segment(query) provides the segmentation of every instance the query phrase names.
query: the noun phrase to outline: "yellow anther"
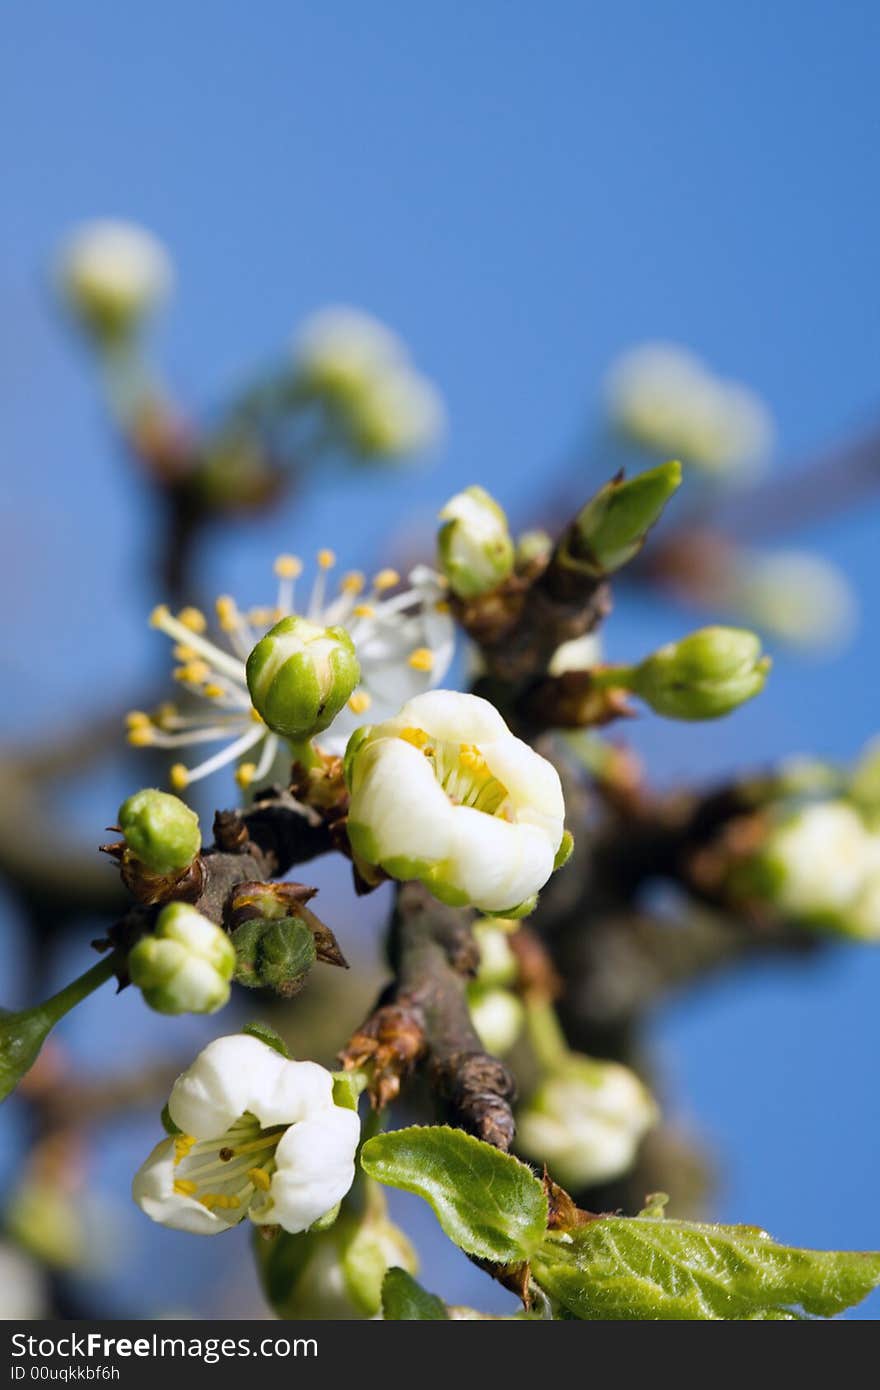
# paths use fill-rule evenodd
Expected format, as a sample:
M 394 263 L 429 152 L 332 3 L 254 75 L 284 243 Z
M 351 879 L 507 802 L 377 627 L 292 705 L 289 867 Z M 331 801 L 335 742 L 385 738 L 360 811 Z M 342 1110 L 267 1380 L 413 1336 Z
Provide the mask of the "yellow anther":
M 299 558 L 290 554 L 282 554 L 277 557 L 274 563 L 274 572 L 279 578 L 294 579 L 302 573 L 303 565 Z
M 257 710 L 252 706 L 250 710 L 250 720 L 258 724 L 263 724 L 264 720 Z
M 441 614 L 447 614 L 450 612 L 451 608 L 450 604 L 448 600 L 443 599 L 437 601 L 435 605 L 435 611 Z
M 248 617 L 249 621 L 256 627 L 263 627 L 271 625 L 274 620 L 274 609 L 267 607 L 256 607 L 249 610 Z
M 180 1134 L 174 1137 L 174 1160 L 175 1164 L 181 1162 L 187 1155 L 197 1141 L 194 1136 Z
M 336 554 L 330 549 L 320 549 L 317 555 L 317 561 L 320 568 L 326 570 L 332 569 L 336 562 Z
M 132 728 L 140 726 L 149 725 L 151 721 L 149 714 L 143 711 L 138 710 L 134 710 L 127 713 L 125 717 L 125 723 L 128 728 Z
M 223 1194 L 217 1193 L 213 1193 L 207 1192 L 198 1198 L 199 1202 L 209 1211 L 213 1210 L 215 1206 L 222 1206 L 223 1202 Z
M 375 608 L 371 605 L 367 603 L 362 603 L 354 606 L 353 611 L 354 616 L 365 618 L 372 618 L 375 614 Z
M 204 685 L 202 689 L 202 695 L 209 699 L 221 699 L 226 693 L 225 688 L 221 685 L 209 682 Z
M 429 737 L 426 732 L 416 727 L 409 726 L 399 731 L 398 736 L 418 749 L 423 749 L 429 742 Z
M 150 614 L 149 622 L 152 627 L 162 628 L 171 616 L 168 606 L 163 604 L 155 607 Z
M 200 634 L 205 632 L 207 625 L 206 618 L 199 608 L 190 606 L 181 610 L 178 615 L 178 620 L 187 628 L 196 634 Z
M 236 769 L 235 776 L 235 780 L 242 789 L 247 788 L 253 780 L 256 770 L 256 764 L 252 762 L 244 762 Z
M 189 772 L 185 765 L 181 763 L 177 763 L 171 766 L 169 774 L 170 784 L 175 791 L 180 791 L 186 788 L 189 780 Z
M 185 662 L 189 662 L 198 660 L 198 655 L 194 648 L 181 644 L 177 644 L 173 649 L 173 654 L 178 661 Z
M 193 1196 L 197 1191 L 197 1185 L 194 1181 L 177 1179 L 173 1185 L 175 1193 L 185 1196 Z
M 271 1178 L 262 1168 L 256 1167 L 249 1170 L 247 1175 L 253 1185 L 264 1191 L 268 1191 L 271 1184 Z
M 167 701 L 161 703 L 155 710 L 153 718 L 153 722 L 161 726 L 165 725 L 177 717 L 178 713 L 178 708 L 173 702 Z
M 346 574 L 342 579 L 340 583 L 340 588 L 342 592 L 350 594 L 358 594 L 363 590 L 365 583 L 365 577 L 363 573 L 358 571 L 353 571 Z
M 348 702 L 349 708 L 356 714 L 361 714 L 370 708 L 372 701 L 371 697 L 367 691 L 356 691 L 350 698 Z
M 148 723 L 147 724 L 131 726 L 128 731 L 127 736 L 127 742 L 134 747 L 143 747 L 150 746 L 154 741 L 154 735 L 152 726 Z
M 478 747 L 472 744 L 460 744 L 460 761 L 466 767 L 474 771 L 481 771 L 487 768 L 486 761 Z
M 429 648 L 421 647 L 414 650 L 409 656 L 408 661 L 409 666 L 414 669 L 421 672 L 431 672 L 435 663 L 435 655 Z
M 173 673 L 174 679 L 180 682 L 199 685 L 211 675 L 211 668 L 205 661 L 193 660 L 175 669 Z
M 219 624 L 222 630 L 227 632 L 233 630 L 237 627 L 239 619 L 238 609 L 235 601 L 230 595 L 220 595 L 215 602 L 215 610 Z
M 398 572 L 390 568 L 385 568 L 378 572 L 373 581 L 373 587 L 380 592 L 395 587 L 400 581 L 400 576 Z

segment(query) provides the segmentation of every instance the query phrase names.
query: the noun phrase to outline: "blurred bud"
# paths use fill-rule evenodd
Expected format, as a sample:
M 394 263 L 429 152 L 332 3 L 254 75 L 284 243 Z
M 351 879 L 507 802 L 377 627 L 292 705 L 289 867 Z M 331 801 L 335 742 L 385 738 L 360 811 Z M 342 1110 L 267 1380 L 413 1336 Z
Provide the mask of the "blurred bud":
M 176 1015 L 184 1013 L 209 1014 L 218 1011 L 229 999 L 231 980 L 235 966 L 235 951 L 227 934 L 189 904 L 179 903 L 168 904 L 158 915 L 154 933 L 141 938 L 128 955 L 128 972 L 133 984 L 140 988 L 148 1005 L 159 1013 Z
M 314 393 L 348 403 L 359 398 L 378 376 L 388 369 L 395 369 L 407 360 L 406 347 L 395 333 L 380 321 L 363 311 L 341 306 L 320 310 L 307 320 L 299 336 L 296 351 L 298 374 L 304 385 Z
M 28 1175 L 15 1191 L 6 1209 L 5 1224 L 8 1232 L 20 1246 L 50 1269 L 75 1269 L 85 1263 L 89 1248 L 89 1237 L 81 1196 L 76 1196 L 59 1183 L 38 1175 Z M 5 1303 L 2 1316 L 7 1316 Z
M 360 679 L 360 669 L 351 638 L 343 627 L 320 627 L 296 615 L 283 617 L 254 647 L 247 660 L 247 683 L 255 709 L 271 730 L 295 742 L 307 741 L 327 728 L 349 699 Z
M 473 934 L 479 950 L 480 958 L 476 979 L 481 986 L 510 985 L 516 981 L 518 973 L 518 961 L 509 941 L 515 926 L 506 919 L 490 917 L 474 923 Z
M 614 573 L 635 557 L 644 544 L 648 531 L 659 519 L 669 499 L 681 484 L 681 464 L 671 461 L 626 480 L 621 477 L 611 480 L 582 508 L 562 545 L 559 561 L 566 566 L 599 576 Z
M 176 796 L 148 787 L 130 796 L 119 809 L 118 819 L 128 850 L 154 874 L 165 876 L 188 868 L 200 851 L 201 839 L 198 815 Z
M 423 375 L 408 367 L 401 367 L 383 373 L 362 396 L 349 416 L 352 441 L 357 451 L 368 457 L 395 457 L 423 452 L 436 443 L 443 430 L 444 414 L 442 401 L 434 385 Z
M 675 344 L 651 343 L 632 350 L 613 366 L 608 382 L 609 407 L 614 425 L 637 444 L 653 453 L 675 456 L 709 474 L 731 478 L 751 477 L 764 465 L 774 443 L 774 424 L 763 402 L 746 386 L 718 378 L 693 354 Z
M 108 220 L 88 223 L 75 230 L 60 253 L 57 271 L 60 290 L 69 308 L 96 340 L 107 343 L 129 336 L 169 293 L 173 275 L 171 263 L 164 246 L 147 230 L 132 223 Z
M 553 541 L 550 535 L 545 531 L 536 529 L 522 533 L 517 539 L 515 553 L 515 563 L 517 570 L 523 570 L 535 563 L 548 559 L 553 549 Z
M 236 957 L 235 981 L 246 986 L 271 988 L 285 997 L 291 997 L 300 990 L 317 957 L 316 939 L 307 925 L 296 916 L 287 916 L 275 921 L 253 918 L 236 928 L 231 938 Z
M 875 912 L 880 903 L 877 887 L 880 879 L 880 838 L 870 832 L 859 814 L 849 803 L 839 800 L 811 804 L 797 810 L 773 826 L 760 850 L 738 869 L 734 885 L 773 904 L 781 914 L 795 920 L 869 937 L 877 934 Z
M 504 511 L 482 487 L 473 485 L 454 495 L 439 514 L 442 525 L 438 534 L 438 562 L 454 593 L 465 599 L 476 598 L 494 589 L 512 573 L 514 562 L 514 548 Z
M 49 1291 L 46 1278 L 36 1261 L 4 1240 L 0 1245 L 0 1306 L 3 1310 L 4 1320 L 42 1320 L 49 1316 Z
M 508 989 L 497 986 L 486 986 L 476 983 L 468 986 L 468 1004 L 472 1023 L 482 1045 L 488 1053 L 500 1057 L 504 1056 L 514 1045 L 521 1034 L 525 1018 L 525 1011 L 521 1000 Z
M 362 311 L 341 307 L 321 310 L 305 324 L 296 349 L 297 384 L 306 396 L 321 402 L 351 448 L 367 457 L 395 457 L 421 451 L 437 441 L 444 424 L 443 403 L 434 385 L 412 367 L 404 342 L 385 325 Z
M 634 1073 L 620 1064 L 598 1061 L 570 1052 L 555 1071 L 549 1072 L 517 1116 L 518 1147 L 527 1156 L 546 1165 L 563 1186 L 579 1189 L 620 1176 L 632 1166 L 641 1139 L 658 1118 L 656 1103 Z
M 786 642 L 812 649 L 841 649 L 852 637 L 857 621 L 857 602 L 851 586 L 845 575 L 828 560 L 810 552 L 787 551 L 769 555 L 750 553 L 738 558 L 724 599 L 744 618 Z
M 761 654 L 761 644 L 757 635 L 745 630 L 717 626 L 701 629 L 678 642 L 668 644 L 628 672 L 622 683 L 640 697 L 658 714 L 682 720 L 699 720 L 717 718 L 730 712 L 762 690 L 770 667 L 770 658 Z

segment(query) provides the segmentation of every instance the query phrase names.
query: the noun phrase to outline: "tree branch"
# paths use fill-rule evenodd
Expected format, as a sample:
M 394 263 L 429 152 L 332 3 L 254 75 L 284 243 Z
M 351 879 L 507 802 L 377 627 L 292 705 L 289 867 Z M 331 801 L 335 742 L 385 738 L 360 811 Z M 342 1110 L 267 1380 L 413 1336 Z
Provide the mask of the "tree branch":
M 370 1065 L 372 1071 L 371 1094 L 380 1105 L 395 1096 L 416 1065 L 423 1064 L 430 1084 L 446 1104 L 451 1122 L 506 1151 L 514 1136 L 513 1104 L 516 1083 L 503 1063 L 485 1052 L 471 1022 L 466 995 L 466 982 L 477 971 L 478 951 L 471 932 L 472 914 L 438 903 L 420 883 L 410 882 L 399 888 L 391 929 L 390 956 L 396 979 L 380 998 L 377 1008 L 344 1050 L 343 1059 L 347 1067 Z

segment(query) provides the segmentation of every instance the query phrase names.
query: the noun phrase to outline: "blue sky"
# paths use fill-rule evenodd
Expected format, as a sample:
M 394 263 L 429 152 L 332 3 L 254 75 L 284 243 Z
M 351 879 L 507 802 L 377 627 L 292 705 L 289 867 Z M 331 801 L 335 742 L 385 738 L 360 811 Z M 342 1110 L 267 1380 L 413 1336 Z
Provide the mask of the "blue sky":
M 158 595 L 141 578 L 151 515 L 104 426 L 86 358 L 54 315 L 46 290 L 46 261 L 68 226 L 90 215 L 120 215 L 147 223 L 169 243 L 178 266 L 179 294 L 157 337 L 168 374 L 187 403 L 209 409 L 242 374 L 283 346 L 306 311 L 329 301 L 351 301 L 381 315 L 403 333 L 448 400 L 450 437 L 433 470 L 320 487 L 268 522 L 218 537 L 204 560 L 209 583 L 256 599 L 274 551 L 331 543 L 353 563 L 380 559 L 380 539 L 413 513 L 426 520 L 458 485 L 483 481 L 524 521 L 548 474 L 595 432 L 601 375 L 618 350 L 647 337 L 677 338 L 761 391 L 779 422 L 781 468 L 874 422 L 878 398 L 880 197 L 876 181 L 878 7 L 867 0 L 759 3 L 480 3 L 469 8 L 395 3 L 121 5 L 53 2 L 7 9 L 0 100 L 4 211 L 0 233 L 0 453 L 9 505 L 0 523 L 6 569 L 4 715 L 13 733 L 32 733 L 59 710 L 129 694 L 156 655 L 141 618 Z M 857 949 L 836 953 L 823 969 L 779 967 L 727 981 L 677 1006 L 659 1025 L 675 1097 L 728 1161 L 720 1210 L 803 1244 L 880 1246 L 873 1182 L 880 1126 L 875 1078 L 880 957 Z M 706 773 L 800 748 L 850 756 L 877 728 L 880 634 L 875 571 L 879 510 L 866 509 L 800 537 L 838 559 L 859 589 L 865 612 L 860 640 L 838 663 L 816 666 L 781 657 L 763 700 L 722 725 L 687 730 L 645 721 L 637 736 L 661 775 Z M 611 654 L 625 656 L 688 626 L 689 616 L 630 605 L 608 631 Z

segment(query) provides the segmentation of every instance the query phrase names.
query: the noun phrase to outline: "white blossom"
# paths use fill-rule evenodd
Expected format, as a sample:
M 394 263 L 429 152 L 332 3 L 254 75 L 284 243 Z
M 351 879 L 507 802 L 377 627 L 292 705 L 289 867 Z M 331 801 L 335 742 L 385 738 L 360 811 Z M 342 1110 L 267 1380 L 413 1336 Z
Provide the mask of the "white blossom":
M 750 476 L 764 464 L 774 444 L 774 424 L 763 402 L 747 386 L 717 377 L 696 355 L 673 343 L 647 343 L 626 353 L 613 367 L 608 380 L 609 407 L 616 426 L 637 443 L 657 454 L 678 457 L 711 474 L 739 477 Z
M 572 1054 L 558 1071 L 547 1074 L 517 1117 L 518 1148 L 532 1159 L 546 1164 L 562 1184 L 576 1188 L 613 1179 L 631 1168 L 641 1139 L 658 1118 L 654 1099 L 632 1071 L 621 1065 Z
M 293 1234 L 306 1230 L 341 1201 L 354 1179 L 354 1160 L 359 1137 L 359 1121 L 355 1111 L 333 1104 L 333 1078 L 326 1069 L 310 1061 L 290 1061 L 257 1038 L 242 1034 L 220 1038 L 209 1044 L 173 1085 L 167 1111 L 180 1133 L 159 1143 L 133 1178 L 133 1200 L 158 1223 L 197 1234 L 216 1234 L 248 1218 L 256 1224 L 276 1224 Z
M 100 220 L 84 224 L 72 233 L 59 255 L 57 273 L 61 291 L 74 313 L 98 332 L 125 331 L 154 309 L 168 295 L 173 277 L 172 266 L 165 248 L 151 232 L 137 225 L 122 221 Z
M 351 793 L 348 832 L 356 854 L 396 878 L 421 880 L 436 897 L 456 905 L 470 904 L 488 913 L 511 914 L 531 901 L 550 876 L 563 839 L 564 804 L 559 776 L 552 765 L 511 733 L 499 712 L 488 702 L 472 695 L 440 690 L 411 699 L 395 718 L 359 731 L 351 738 L 346 755 L 346 777 Z

